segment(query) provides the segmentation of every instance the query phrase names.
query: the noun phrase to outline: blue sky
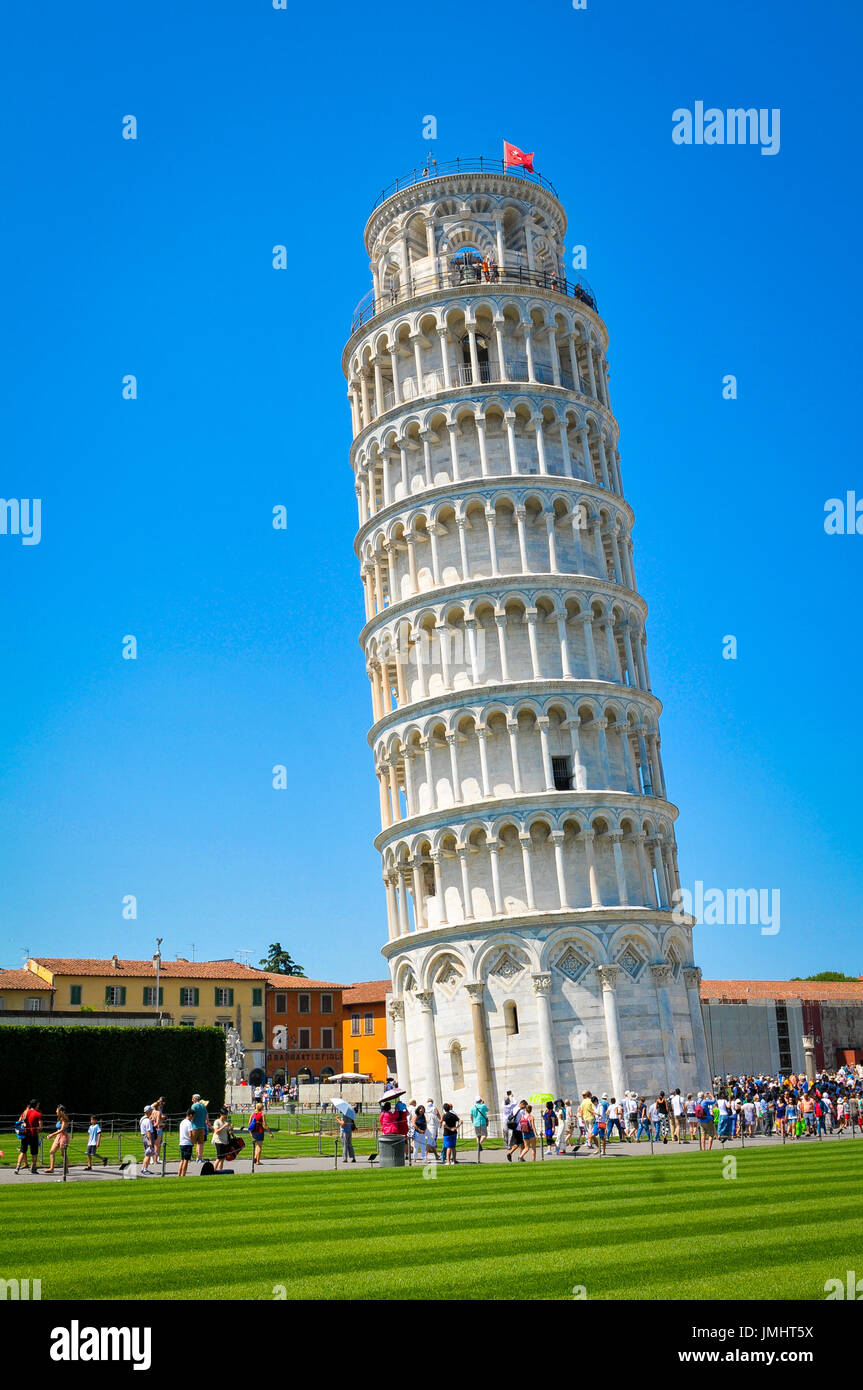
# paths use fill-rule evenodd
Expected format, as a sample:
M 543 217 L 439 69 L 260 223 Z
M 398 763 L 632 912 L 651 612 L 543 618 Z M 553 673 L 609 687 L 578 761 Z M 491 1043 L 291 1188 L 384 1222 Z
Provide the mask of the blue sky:
M 436 158 L 500 152 L 502 137 L 536 152 L 536 167 L 556 184 L 611 334 L 611 396 L 620 423 L 624 487 L 636 513 L 636 573 L 646 600 L 652 685 L 664 702 L 663 753 L 684 884 L 781 890 L 781 932 L 765 937 L 756 927 L 699 928 L 695 955 L 707 976 L 783 978 L 831 967 L 861 973 L 857 796 L 861 783 L 859 596 L 863 537 L 824 535 L 825 499 L 863 488 L 856 414 L 859 397 L 859 9 L 846 0 L 819 11 L 801 3 L 650 6 L 628 0 L 497 5 L 473 19 L 412 17 L 401 3 L 299 5 L 209 3 L 19 7 L 7 16 L 0 102 L 5 160 L 2 250 L 7 276 L 0 495 L 43 499 L 41 544 L 0 535 L 0 965 L 17 966 L 24 954 L 150 955 L 160 935 L 167 956 L 227 957 L 280 939 L 314 976 L 345 980 L 380 976 L 386 914 L 377 855 L 378 799 L 366 738 L 371 701 L 357 638 L 363 602 L 352 546 L 357 513 L 347 458 L 350 430 L 340 358 L 353 306 L 370 285 L 361 232 L 378 190 L 425 158 L 422 117 L 437 117 Z M 781 152 L 672 144 L 672 111 L 695 104 L 781 109 Z M 273 271 L 271 247 L 287 244 L 292 269 Z M 272 790 L 271 767 L 286 764 L 292 790 Z M 288 531 L 271 530 L 272 506 L 288 506 Z M 120 399 L 124 374 L 137 375 L 139 400 Z M 739 400 L 722 401 L 724 374 L 739 377 Z M 121 660 L 122 638 L 137 636 L 138 661 Z M 122 920 L 123 895 L 137 895 L 138 920 Z M 139 140 L 121 139 L 121 119 L 136 115 Z M 724 635 L 738 637 L 738 660 L 721 659 Z

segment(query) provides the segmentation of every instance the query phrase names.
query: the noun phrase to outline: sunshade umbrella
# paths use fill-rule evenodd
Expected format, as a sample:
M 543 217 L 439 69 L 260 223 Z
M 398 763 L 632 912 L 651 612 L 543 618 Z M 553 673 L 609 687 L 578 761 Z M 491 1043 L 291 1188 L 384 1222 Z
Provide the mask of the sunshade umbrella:
M 352 1072 L 328 1076 L 327 1080 L 334 1083 L 357 1082 L 368 1082 L 370 1075 Z
M 333 1108 L 339 1111 L 344 1117 L 352 1120 L 356 1120 L 356 1114 L 352 1106 L 344 1098 L 337 1098 L 332 1101 Z
M 555 1101 L 553 1096 L 549 1091 L 544 1093 L 535 1093 L 529 1097 L 530 1103 L 535 1104 L 539 1104 L 551 1101 L 551 1102 Z
M 385 1092 L 380 1098 L 381 1101 L 392 1100 L 397 1098 L 405 1094 L 404 1088 L 394 1088 Z

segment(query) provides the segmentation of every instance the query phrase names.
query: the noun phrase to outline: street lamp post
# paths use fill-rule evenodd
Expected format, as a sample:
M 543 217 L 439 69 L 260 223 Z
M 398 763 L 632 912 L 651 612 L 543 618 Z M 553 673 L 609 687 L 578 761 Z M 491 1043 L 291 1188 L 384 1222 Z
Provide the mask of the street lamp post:
M 815 1040 L 814 1035 L 808 1034 L 802 1035 L 802 1043 L 804 1051 L 806 1075 L 810 1084 L 815 1082 Z
M 163 938 L 156 938 L 157 950 L 155 957 L 156 976 L 155 997 L 155 1006 L 157 1014 L 158 1026 L 161 1027 L 160 983 L 161 949 Z

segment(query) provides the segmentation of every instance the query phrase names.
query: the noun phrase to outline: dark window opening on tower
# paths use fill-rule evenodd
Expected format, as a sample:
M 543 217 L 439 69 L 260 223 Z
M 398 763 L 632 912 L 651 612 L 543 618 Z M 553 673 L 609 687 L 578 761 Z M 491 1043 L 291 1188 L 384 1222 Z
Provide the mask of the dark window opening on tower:
M 517 1007 L 514 1002 L 507 1002 L 504 1006 L 504 1016 L 506 1031 L 507 1035 L 514 1035 L 519 1033 L 519 1029 Z
M 552 756 L 552 770 L 555 790 L 572 790 L 573 769 L 571 756 Z

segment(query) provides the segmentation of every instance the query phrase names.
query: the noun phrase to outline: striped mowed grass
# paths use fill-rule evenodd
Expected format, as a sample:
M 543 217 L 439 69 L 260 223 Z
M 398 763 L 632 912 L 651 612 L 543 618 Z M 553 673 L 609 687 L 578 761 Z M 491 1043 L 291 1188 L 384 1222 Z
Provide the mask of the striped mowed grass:
M 42 1279 L 42 1299 L 272 1299 L 284 1291 L 289 1299 L 645 1299 L 739 1299 L 824 1300 L 824 1283 L 861 1264 L 863 1145 L 848 1143 L 610 1160 L 572 1159 L 526 1165 L 459 1165 L 452 1169 L 378 1171 L 362 1168 L 307 1174 L 238 1176 L 210 1181 L 163 1179 L 26 1187 L 25 1181 L 0 1187 L 0 1273 Z

